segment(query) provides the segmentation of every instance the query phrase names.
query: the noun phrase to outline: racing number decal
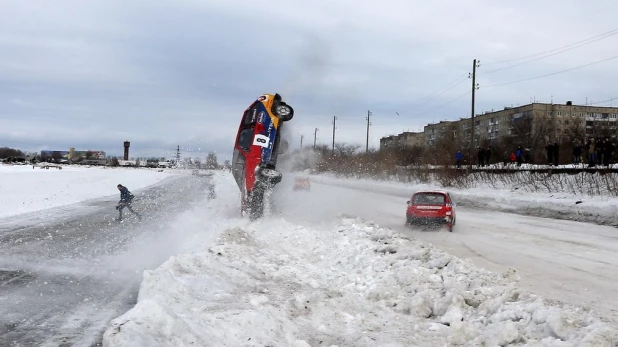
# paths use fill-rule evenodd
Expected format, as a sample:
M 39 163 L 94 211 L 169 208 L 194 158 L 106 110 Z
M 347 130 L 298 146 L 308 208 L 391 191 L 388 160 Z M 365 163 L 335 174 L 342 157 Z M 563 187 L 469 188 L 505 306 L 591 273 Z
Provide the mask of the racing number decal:
M 253 145 L 255 145 L 263 147 L 269 147 L 269 137 L 265 136 L 266 135 L 257 134 L 254 138 Z

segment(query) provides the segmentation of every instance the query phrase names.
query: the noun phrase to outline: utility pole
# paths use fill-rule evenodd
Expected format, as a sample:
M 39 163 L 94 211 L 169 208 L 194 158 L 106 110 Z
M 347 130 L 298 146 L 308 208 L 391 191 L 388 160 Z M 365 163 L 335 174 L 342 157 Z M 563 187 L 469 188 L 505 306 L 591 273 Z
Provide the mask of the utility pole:
M 368 153 L 369 139 L 369 128 L 371 124 L 370 121 L 371 114 L 372 114 L 370 110 L 368 110 L 367 116 L 366 118 L 367 122 L 367 126 L 366 143 L 366 153 Z
M 178 165 L 180 161 L 180 147 L 178 144 L 177 148 L 176 157 L 176 165 Z
M 333 127 L 333 132 L 332 149 L 332 155 L 334 155 L 335 141 L 336 124 L 336 120 L 337 118 L 335 115 L 333 118 L 333 123 L 332 121 Z
M 300 145 L 301 149 L 303 146 L 303 136 L 301 133 Z
M 475 123 L 474 119 L 475 115 L 475 92 L 478 88 L 478 84 L 476 82 L 476 68 L 481 64 L 477 64 L 477 60 L 475 58 L 473 61 L 473 67 L 472 74 L 468 77 L 472 79 L 472 86 L 471 109 L 471 132 L 470 155 L 470 165 L 472 165 L 473 152 L 475 143 Z
M 314 135 L 314 142 L 313 147 L 315 150 L 316 146 L 316 143 L 318 128 L 315 128 Z

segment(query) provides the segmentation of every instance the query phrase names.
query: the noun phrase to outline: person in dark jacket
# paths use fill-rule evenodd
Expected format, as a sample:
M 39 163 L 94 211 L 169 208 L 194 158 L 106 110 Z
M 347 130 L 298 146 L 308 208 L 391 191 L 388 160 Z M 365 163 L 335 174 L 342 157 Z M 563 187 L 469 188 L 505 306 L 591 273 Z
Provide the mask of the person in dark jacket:
M 586 145 L 586 149 L 588 153 L 588 167 L 595 167 L 597 162 L 597 156 L 595 139 L 591 137 Z
M 572 152 L 573 158 L 573 164 L 577 165 L 580 164 L 580 160 L 583 150 L 582 152 L 582 147 L 579 142 L 577 142 L 574 147 Z
M 554 142 L 552 150 L 553 150 L 552 156 L 553 158 L 553 164 L 554 166 L 558 166 L 559 164 L 559 144 L 556 142 Z
M 546 151 L 547 161 L 548 165 L 552 165 L 554 161 L 553 157 L 554 149 L 553 144 L 550 143 L 545 146 Z
M 485 164 L 485 151 L 484 149 L 479 147 L 478 150 L 477 154 L 478 164 L 479 167 L 483 167 Z
M 128 189 L 128 188 L 122 185 L 123 184 L 118 184 L 117 187 L 120 192 L 120 200 L 116 208 L 119 212 L 119 218 L 116 220 L 122 220 L 123 209 L 126 207 L 129 211 L 138 216 L 141 221 L 141 215 L 133 210 L 131 206 L 134 196 Z
M 596 148 L 597 152 L 597 164 L 599 165 L 603 165 L 604 161 L 605 148 L 606 144 L 606 140 L 600 140 L 598 141 L 597 142 Z
M 612 143 L 609 139 L 610 138 L 606 138 L 605 141 L 603 148 L 603 165 L 608 167 L 611 165 L 612 161 L 612 157 L 614 149 L 614 147 Z

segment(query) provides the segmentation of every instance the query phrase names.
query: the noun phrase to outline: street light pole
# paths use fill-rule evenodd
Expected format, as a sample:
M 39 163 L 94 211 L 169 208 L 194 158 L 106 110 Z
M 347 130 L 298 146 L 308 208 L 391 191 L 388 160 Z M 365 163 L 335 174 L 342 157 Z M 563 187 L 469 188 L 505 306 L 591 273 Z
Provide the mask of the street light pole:
M 318 128 L 315 128 L 314 135 L 314 142 L 313 146 L 314 150 L 316 148 L 316 144 L 317 136 Z
M 372 114 L 370 110 L 368 110 L 367 117 L 366 116 L 367 124 L 366 142 L 366 153 L 368 153 L 369 139 L 369 128 L 371 124 L 370 121 L 371 114 Z
M 336 124 L 337 117 L 335 115 L 333 118 L 333 131 L 332 148 L 332 155 L 334 155 L 335 144 L 335 140 Z

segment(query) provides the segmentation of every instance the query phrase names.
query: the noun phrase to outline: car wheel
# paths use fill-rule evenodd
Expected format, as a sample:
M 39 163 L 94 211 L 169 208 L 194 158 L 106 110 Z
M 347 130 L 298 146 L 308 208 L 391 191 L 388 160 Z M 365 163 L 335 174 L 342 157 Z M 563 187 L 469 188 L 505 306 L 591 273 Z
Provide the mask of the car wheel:
M 286 154 L 289 149 L 289 142 L 286 140 L 281 138 L 278 149 L 278 153 L 282 155 L 285 154 Z
M 282 179 L 282 174 L 276 170 L 272 169 L 264 168 L 259 171 L 259 175 L 264 178 L 265 181 L 271 184 L 275 184 L 280 182 Z
M 283 121 L 288 121 L 292 119 L 294 114 L 292 107 L 291 107 L 285 103 L 279 103 L 275 108 L 274 113 Z

